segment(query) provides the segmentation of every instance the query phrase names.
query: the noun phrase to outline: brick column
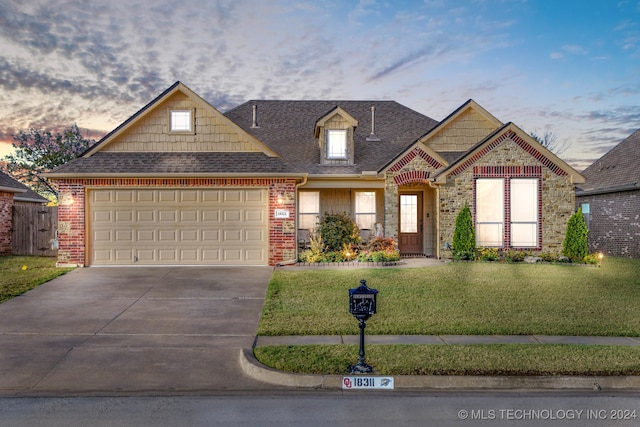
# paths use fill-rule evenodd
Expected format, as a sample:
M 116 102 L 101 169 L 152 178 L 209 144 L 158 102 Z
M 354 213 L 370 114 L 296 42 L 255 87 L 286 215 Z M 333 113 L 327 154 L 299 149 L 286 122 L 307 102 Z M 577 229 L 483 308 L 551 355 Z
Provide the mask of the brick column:
M 12 251 L 12 237 L 13 217 L 12 219 L 14 200 L 14 193 L 0 192 L 0 255 L 11 255 Z

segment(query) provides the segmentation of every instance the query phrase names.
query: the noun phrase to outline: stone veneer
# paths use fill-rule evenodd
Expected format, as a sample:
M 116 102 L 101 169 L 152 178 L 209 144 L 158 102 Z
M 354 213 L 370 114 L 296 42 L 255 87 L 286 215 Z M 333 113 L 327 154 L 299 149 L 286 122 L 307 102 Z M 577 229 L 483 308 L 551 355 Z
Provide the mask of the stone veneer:
M 12 252 L 12 227 L 13 225 L 12 218 L 14 202 L 14 193 L 0 192 L 0 255 L 10 255 Z
M 142 187 L 149 188 L 227 187 L 268 188 L 269 194 L 269 266 L 285 261 L 294 260 L 296 251 L 295 230 L 296 207 L 295 202 L 295 180 L 280 178 L 228 179 L 206 178 L 161 179 L 123 178 L 109 179 L 82 179 L 58 180 L 60 199 L 58 211 L 58 236 L 59 242 L 58 265 L 86 265 L 86 211 L 85 194 L 87 188 L 113 187 L 128 188 Z M 290 219 L 275 219 L 275 210 L 285 205 L 290 212 Z

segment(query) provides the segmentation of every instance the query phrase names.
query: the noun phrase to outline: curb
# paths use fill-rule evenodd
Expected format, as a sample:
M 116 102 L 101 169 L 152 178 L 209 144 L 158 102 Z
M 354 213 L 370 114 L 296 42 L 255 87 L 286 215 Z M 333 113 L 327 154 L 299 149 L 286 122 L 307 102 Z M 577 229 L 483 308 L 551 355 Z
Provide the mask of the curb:
M 576 376 L 466 376 L 400 375 L 394 377 L 395 389 L 414 390 L 418 389 L 429 390 L 492 390 L 496 391 L 521 390 L 548 390 L 599 391 L 604 390 L 635 391 L 640 390 L 640 376 L 596 376 L 592 377 Z M 254 356 L 252 349 L 240 349 L 239 362 L 244 373 L 255 380 L 274 385 L 289 387 L 333 390 L 342 388 L 342 375 L 326 375 L 298 374 L 279 371 L 261 364 Z

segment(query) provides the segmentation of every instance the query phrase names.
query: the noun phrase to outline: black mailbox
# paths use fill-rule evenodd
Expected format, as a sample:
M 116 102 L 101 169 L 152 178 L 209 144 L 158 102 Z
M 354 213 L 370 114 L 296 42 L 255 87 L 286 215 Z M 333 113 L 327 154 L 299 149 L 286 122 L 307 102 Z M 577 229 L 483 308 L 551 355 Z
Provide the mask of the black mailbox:
M 349 289 L 349 310 L 352 315 L 358 319 L 367 320 L 371 315 L 376 313 L 376 301 L 378 290 L 369 288 L 366 284 L 366 280 L 361 279 L 359 288 Z

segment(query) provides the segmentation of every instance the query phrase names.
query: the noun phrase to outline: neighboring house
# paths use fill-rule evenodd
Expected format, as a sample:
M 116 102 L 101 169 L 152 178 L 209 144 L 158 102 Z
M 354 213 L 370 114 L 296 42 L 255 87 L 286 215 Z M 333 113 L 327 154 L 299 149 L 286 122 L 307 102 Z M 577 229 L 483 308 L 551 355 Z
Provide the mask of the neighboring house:
M 640 130 L 637 130 L 582 172 L 587 182 L 579 187 L 576 194 L 578 206 L 582 207 L 589 230 L 589 252 L 600 252 L 610 255 L 640 258 Z
M 14 205 L 23 203 L 33 204 L 31 203 L 42 204 L 46 203 L 49 201 L 34 192 L 24 185 L 3 172 L 0 172 L 0 255 L 10 255 L 12 251 L 13 210 Z
M 560 252 L 567 222 L 575 207 L 575 185 L 585 181 L 582 176 L 512 123 L 503 124 L 471 99 L 440 123 L 393 101 L 249 101 L 223 114 L 178 81 L 78 158 L 48 174 L 59 183 L 59 265 L 214 264 L 272 265 L 297 259 L 298 240 L 326 212 L 349 212 L 361 229 L 371 229 L 381 223 L 385 236 L 397 239 L 401 253 L 448 257 L 456 216 L 465 204 L 471 205 L 480 245 L 519 250 Z

